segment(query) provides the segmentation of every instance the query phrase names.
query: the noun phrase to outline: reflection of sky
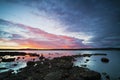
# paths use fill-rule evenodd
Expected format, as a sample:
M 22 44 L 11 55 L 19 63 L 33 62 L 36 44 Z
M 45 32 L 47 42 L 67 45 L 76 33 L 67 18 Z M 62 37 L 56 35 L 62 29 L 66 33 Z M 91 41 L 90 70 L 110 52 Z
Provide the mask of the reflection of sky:
M 120 68 L 119 59 L 120 56 L 119 51 L 87 51 L 87 53 L 91 53 L 89 54 L 94 53 L 105 53 L 108 55 L 106 56 L 92 56 L 90 57 L 76 58 L 77 61 L 73 64 L 76 66 L 87 65 L 86 67 L 92 70 L 93 70 L 97 71 L 101 73 L 106 72 L 109 76 L 110 74 L 111 80 L 115 80 L 119 77 L 120 73 L 120 69 L 119 66 Z M 109 59 L 109 63 L 102 63 L 101 60 L 102 57 L 107 57 Z M 87 61 L 86 63 L 86 59 L 89 59 L 88 63 Z M 86 51 L 83 52 L 85 53 Z
M 26 64 L 25 62 L 20 62 L 16 64 L 18 65 L 16 66 L 13 65 L 17 63 L 16 62 L 1 62 L 0 64 L 0 68 L 6 68 L 8 69 L 0 70 L 0 72 L 4 72 L 10 70 L 14 70 L 15 72 L 21 68 L 23 68 L 27 65 Z
M 120 47 L 119 40 L 120 42 L 120 36 L 119 38 L 120 30 L 120 21 L 119 17 L 120 11 L 120 2 L 115 0 L 86 0 L 66 0 L 62 1 L 58 0 L 21 0 L 0 0 L 0 48 L 52 48 L 77 48 L 98 47 Z

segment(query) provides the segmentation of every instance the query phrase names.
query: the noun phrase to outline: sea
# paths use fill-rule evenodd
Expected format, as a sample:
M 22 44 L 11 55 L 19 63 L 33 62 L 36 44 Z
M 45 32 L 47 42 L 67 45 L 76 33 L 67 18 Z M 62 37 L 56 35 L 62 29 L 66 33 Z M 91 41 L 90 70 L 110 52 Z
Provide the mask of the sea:
M 13 51 L 15 50 L 11 51 L 11 50 L 8 52 L 22 52 L 31 53 L 42 54 L 47 58 L 51 59 L 55 57 L 67 56 L 70 55 L 85 54 L 108 54 L 106 55 L 99 55 L 88 57 L 80 57 L 76 58 L 76 61 L 74 62 L 74 66 L 76 66 L 88 68 L 90 69 L 98 72 L 101 73 L 102 77 L 102 80 L 106 80 L 105 78 L 105 74 L 109 75 L 110 76 L 110 80 L 120 80 L 120 50 L 44 50 L 46 51 L 42 50 L 23 50 L 19 51 L 21 50 L 15 51 L 17 50 Z M 10 70 L 14 70 L 15 73 L 19 72 L 19 69 L 22 68 L 26 67 L 27 65 L 26 66 L 27 61 L 32 61 L 34 58 L 34 61 L 36 61 L 40 59 L 37 57 L 23 56 L 19 56 L 20 59 L 13 62 L 0 62 L 0 73 L 3 72 Z M 102 62 L 101 59 L 102 58 L 104 58 L 102 57 L 110 59 L 109 60 L 109 62 L 107 63 Z M 86 63 L 86 60 L 90 60 L 88 61 Z M 16 64 L 17 64 L 17 66 L 13 65 Z M 3 51 L 1 52 L 5 52 L 7 51 Z M 17 55 L 16 57 L 18 57 Z

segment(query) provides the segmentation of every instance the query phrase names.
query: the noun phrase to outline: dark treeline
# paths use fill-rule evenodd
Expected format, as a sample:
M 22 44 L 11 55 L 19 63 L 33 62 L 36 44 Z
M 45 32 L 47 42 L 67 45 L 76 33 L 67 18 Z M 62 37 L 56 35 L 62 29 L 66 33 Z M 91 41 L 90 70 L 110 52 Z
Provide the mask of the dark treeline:
M 21 56 L 27 55 L 25 52 L 0 52 L 0 56 L 10 55 L 12 56 L 16 56 L 23 55 Z
M 0 49 L 1 50 L 120 50 L 120 48 L 86 48 L 74 49 L 37 49 L 28 48 L 24 49 Z
M 32 56 L 39 56 L 39 55 L 35 53 L 31 53 L 19 52 L 10 52 L 6 51 L 8 52 L 0 52 L 0 56 L 4 56 L 8 55 L 13 56 L 23 56 L 27 55 Z

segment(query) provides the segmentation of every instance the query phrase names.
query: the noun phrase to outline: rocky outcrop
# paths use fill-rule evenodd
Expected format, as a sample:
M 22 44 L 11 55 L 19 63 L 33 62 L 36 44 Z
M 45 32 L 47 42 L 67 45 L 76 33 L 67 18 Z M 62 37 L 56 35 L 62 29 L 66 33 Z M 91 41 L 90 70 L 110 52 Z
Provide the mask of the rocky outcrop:
M 43 61 L 29 62 L 27 63 L 27 67 L 26 67 L 22 69 L 20 69 L 20 71 L 16 74 L 10 74 L 12 73 L 8 74 L 8 73 L 3 74 L 0 80 L 101 80 L 101 76 L 100 73 L 90 70 L 86 68 L 74 66 L 73 63 L 74 58 L 70 56 L 66 56 L 66 57 L 55 58 L 51 60 L 47 59 L 41 60 Z M 5 75 L 9 75 L 10 76 L 5 76 Z

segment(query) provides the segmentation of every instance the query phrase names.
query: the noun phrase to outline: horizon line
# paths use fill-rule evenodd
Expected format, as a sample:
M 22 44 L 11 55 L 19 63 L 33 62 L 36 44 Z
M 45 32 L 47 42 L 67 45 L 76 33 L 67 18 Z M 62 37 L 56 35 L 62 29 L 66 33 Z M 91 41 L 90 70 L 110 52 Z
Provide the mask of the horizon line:
M 9 49 L 5 48 L 7 49 L 3 48 L 5 49 L 0 49 L 1 50 L 120 50 L 120 48 L 113 48 L 109 47 L 107 48 L 75 48 L 77 49 L 71 48 L 64 48 L 66 49 L 63 48 L 59 49 L 61 48 L 55 49 L 46 49 L 48 48 L 44 49 L 40 49 L 32 48 L 27 48 L 15 49 Z

